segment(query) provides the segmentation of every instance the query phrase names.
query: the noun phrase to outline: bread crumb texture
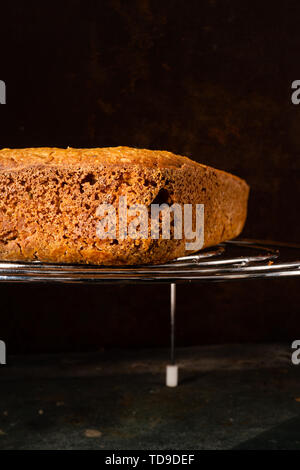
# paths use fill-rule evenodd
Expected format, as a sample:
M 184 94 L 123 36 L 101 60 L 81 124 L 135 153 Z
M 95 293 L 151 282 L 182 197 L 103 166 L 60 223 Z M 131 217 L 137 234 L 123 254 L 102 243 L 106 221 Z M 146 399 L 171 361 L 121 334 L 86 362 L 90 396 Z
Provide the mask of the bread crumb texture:
M 0 260 L 31 261 L 36 260 L 55 263 L 79 263 L 105 265 L 129 265 L 153 263 L 163 263 L 186 254 L 185 239 L 138 239 L 99 239 L 96 231 L 99 219 L 95 213 L 100 204 L 112 204 L 118 214 L 119 196 L 127 196 L 127 205 L 142 204 L 150 208 L 151 203 L 204 204 L 205 217 L 204 234 L 204 248 L 238 236 L 242 230 L 246 219 L 249 188 L 245 181 L 233 175 L 195 162 L 187 158 L 169 152 L 123 147 L 109 148 L 75 149 L 42 148 L 0 149 L 0 185 L 1 189 L 0 214 Z

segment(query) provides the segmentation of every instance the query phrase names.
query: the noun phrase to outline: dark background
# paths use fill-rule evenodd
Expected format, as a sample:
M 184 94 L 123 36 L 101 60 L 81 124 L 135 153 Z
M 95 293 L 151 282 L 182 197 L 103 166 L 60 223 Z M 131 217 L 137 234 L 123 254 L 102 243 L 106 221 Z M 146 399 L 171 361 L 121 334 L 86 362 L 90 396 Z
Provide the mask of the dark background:
M 296 1 L 185 0 L 75 1 L 12 2 L 1 6 L 0 57 L 0 78 L 7 84 L 7 104 L 0 107 L 0 147 L 68 146 L 83 147 L 124 145 L 168 150 L 234 173 L 246 179 L 251 186 L 248 221 L 244 233 L 248 237 L 298 242 L 300 233 L 298 201 L 299 197 L 300 107 L 291 104 L 291 82 L 300 78 L 300 4 Z M 93 350 L 108 346 L 139 346 L 168 344 L 168 286 L 86 287 L 1 285 L 0 338 L 6 341 L 9 351 L 17 352 Z M 178 338 L 181 345 L 237 341 L 290 340 L 300 336 L 299 283 L 296 279 L 276 281 L 178 287 Z

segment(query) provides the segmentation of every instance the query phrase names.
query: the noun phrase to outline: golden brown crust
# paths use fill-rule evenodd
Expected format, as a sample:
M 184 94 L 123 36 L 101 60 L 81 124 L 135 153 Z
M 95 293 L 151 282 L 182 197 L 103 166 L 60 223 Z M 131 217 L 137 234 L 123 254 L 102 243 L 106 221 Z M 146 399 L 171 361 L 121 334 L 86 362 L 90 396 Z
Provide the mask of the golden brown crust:
M 198 165 L 186 157 L 179 156 L 167 151 L 155 151 L 144 149 L 140 149 L 125 147 L 118 147 L 79 149 L 70 148 L 65 149 L 55 148 L 48 148 L 5 149 L 0 150 L 0 169 L 5 168 L 11 168 L 43 165 L 54 166 L 60 165 L 75 166 L 79 164 L 85 166 L 92 165 L 99 166 L 118 166 L 126 164 L 161 168 L 170 167 L 180 167 L 184 165 Z
M 120 196 L 127 196 L 128 205 L 139 203 L 149 206 L 153 202 L 205 204 L 205 247 L 217 244 L 227 239 L 236 237 L 242 230 L 246 217 L 249 188 L 245 181 L 228 173 L 214 169 L 169 152 L 116 147 L 99 149 L 58 149 L 54 148 L 4 149 L 0 151 L 0 185 L 2 197 L 0 204 L 0 259 L 15 260 L 40 260 L 50 262 L 109 264 L 128 264 L 161 263 L 185 254 L 185 240 L 153 240 L 149 238 L 144 240 L 100 240 L 96 234 L 97 217 L 96 210 L 100 203 L 112 203 L 117 209 Z

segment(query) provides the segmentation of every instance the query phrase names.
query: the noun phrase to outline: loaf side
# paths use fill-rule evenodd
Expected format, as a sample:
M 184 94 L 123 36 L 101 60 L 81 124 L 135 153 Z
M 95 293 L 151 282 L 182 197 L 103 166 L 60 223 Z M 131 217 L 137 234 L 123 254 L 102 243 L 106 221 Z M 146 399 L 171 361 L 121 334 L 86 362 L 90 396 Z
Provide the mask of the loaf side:
M 0 260 L 36 260 L 55 263 L 85 263 L 111 265 L 129 265 L 149 263 L 162 263 L 186 254 L 186 239 L 147 239 L 119 238 L 98 239 L 96 226 L 101 218 L 96 214 L 100 204 L 111 204 L 118 214 L 120 198 L 126 196 L 128 206 L 142 204 L 149 208 L 153 204 L 204 204 L 205 221 L 204 230 L 204 248 L 238 236 L 242 230 L 246 219 L 249 188 L 245 181 L 233 175 L 195 162 L 186 157 L 182 157 L 168 152 L 117 147 L 100 149 L 57 149 L 45 148 L 0 150 L 0 188 L 2 196 L 0 203 Z

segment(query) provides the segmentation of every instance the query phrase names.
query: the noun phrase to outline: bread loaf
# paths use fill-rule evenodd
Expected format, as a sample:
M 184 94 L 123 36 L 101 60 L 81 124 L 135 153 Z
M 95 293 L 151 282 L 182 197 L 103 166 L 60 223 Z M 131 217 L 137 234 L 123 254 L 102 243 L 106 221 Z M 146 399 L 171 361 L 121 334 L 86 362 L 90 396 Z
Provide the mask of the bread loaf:
M 101 218 L 96 215 L 99 204 L 111 204 L 116 208 L 121 196 L 126 196 L 128 205 L 142 204 L 149 208 L 152 203 L 163 204 L 204 204 L 204 248 L 238 236 L 245 224 L 249 188 L 245 181 L 224 171 L 220 171 L 166 151 L 155 151 L 122 147 L 110 148 L 78 149 L 38 148 L 16 149 L 1 149 L 0 154 L 0 260 L 36 260 L 55 263 L 85 263 L 111 265 L 129 265 L 149 263 L 163 263 L 186 254 L 186 239 L 154 239 L 150 237 L 142 239 L 124 238 L 119 237 L 102 239 L 97 235 L 97 224 Z

